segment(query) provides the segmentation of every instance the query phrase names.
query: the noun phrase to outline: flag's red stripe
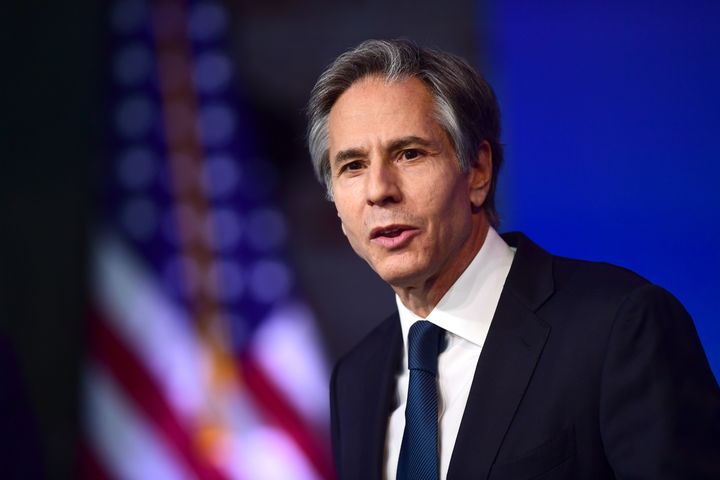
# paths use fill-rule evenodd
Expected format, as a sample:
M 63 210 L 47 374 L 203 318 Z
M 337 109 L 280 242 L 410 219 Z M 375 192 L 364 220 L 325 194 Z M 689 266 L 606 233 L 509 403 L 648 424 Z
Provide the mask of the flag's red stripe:
M 335 475 L 328 449 L 323 447 L 327 442 L 322 441 L 310 432 L 310 429 L 283 394 L 267 376 L 262 369 L 250 355 L 246 354 L 239 358 L 242 379 L 264 414 L 276 422 L 293 440 L 310 462 L 318 474 L 325 480 L 335 480 Z
M 257 400 L 256 404 L 286 432 L 298 446 L 321 477 L 327 480 L 333 479 L 334 475 L 327 449 L 321 448 L 326 442 L 320 442 L 312 435 L 300 416 L 259 367 L 250 359 L 241 360 L 242 374 L 241 381 L 245 383 L 249 393 Z M 173 100 L 182 99 L 194 109 L 193 114 L 197 116 L 197 108 L 200 100 L 194 87 L 191 67 L 194 60 L 190 41 L 186 31 L 186 11 L 184 3 L 178 3 L 181 13 L 171 19 L 163 18 L 162 10 L 158 9 L 154 18 L 156 29 L 160 22 L 177 21 L 176 35 L 169 38 L 156 38 L 156 51 L 159 57 L 178 53 L 187 59 L 186 68 L 178 71 L 160 68 L 160 87 L 163 98 L 164 123 L 171 127 L 174 119 L 168 107 Z M 201 138 L 197 134 L 183 137 L 182 141 L 167 139 L 170 153 L 174 151 L 188 152 L 198 158 L 203 159 Z M 206 192 L 202 188 L 193 199 L 197 210 L 206 212 L 210 205 Z M 184 167 L 178 160 L 180 156 L 169 154 L 171 174 L 178 175 Z M 183 88 L 176 90 L 168 88 L 169 83 L 177 83 L 178 78 L 183 79 Z M 186 225 L 180 222 L 181 237 L 193 233 L 186 229 Z M 174 195 L 178 201 L 182 200 L 180 193 L 175 190 Z M 198 305 L 195 305 L 196 317 L 200 318 Z M 207 261 L 207 258 L 199 258 L 195 260 Z M 214 307 L 221 307 L 213 301 Z M 188 250 L 189 256 L 194 253 Z
M 225 480 L 225 476 L 201 456 L 194 446 L 190 436 L 174 413 L 164 396 L 160 388 L 142 363 L 115 333 L 98 312 L 94 311 L 90 315 L 90 328 L 92 351 L 95 357 L 107 366 L 124 390 L 155 426 L 170 447 L 193 473 L 201 480 Z
M 80 478 L 83 480 L 115 480 L 102 466 L 98 460 L 96 452 L 92 448 L 86 438 L 80 442 L 79 451 L 79 458 Z

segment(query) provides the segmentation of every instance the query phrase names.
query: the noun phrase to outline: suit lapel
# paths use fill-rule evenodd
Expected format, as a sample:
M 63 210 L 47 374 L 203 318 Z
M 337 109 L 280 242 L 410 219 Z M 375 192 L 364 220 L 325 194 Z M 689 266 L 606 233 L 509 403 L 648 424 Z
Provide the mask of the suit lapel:
M 402 351 L 402 335 L 398 315 L 396 314 L 389 318 L 376 334 L 376 340 L 365 358 L 363 368 L 356 369 L 358 380 L 353 402 L 361 420 L 358 424 L 359 431 L 350 438 L 358 444 L 350 446 L 349 451 L 357 452 L 358 457 L 352 463 L 357 470 L 348 476 L 360 479 L 381 479 L 384 465 L 384 450 L 387 424 L 392 405 L 396 381 L 396 373 L 400 364 Z
M 550 327 L 537 317 L 534 312 L 552 293 L 552 258 L 522 235 L 504 237 L 510 245 L 517 247 L 516 255 L 504 288 L 476 369 L 461 425 L 452 455 L 447 478 L 451 480 L 486 478 L 526 389 L 550 332 Z

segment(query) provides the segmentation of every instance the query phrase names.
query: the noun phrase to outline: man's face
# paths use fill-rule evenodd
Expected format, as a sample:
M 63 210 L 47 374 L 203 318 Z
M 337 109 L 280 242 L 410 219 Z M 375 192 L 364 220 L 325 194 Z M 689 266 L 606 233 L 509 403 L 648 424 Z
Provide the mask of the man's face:
M 446 277 L 451 284 L 468 264 L 483 241 L 485 235 L 477 242 L 479 232 L 485 225 L 484 212 L 473 211 L 472 203 L 478 208 L 484 200 L 490 178 L 489 147 L 483 149 L 487 159 L 467 174 L 462 173 L 451 141 L 435 118 L 434 100 L 426 86 L 418 79 L 408 79 L 389 83 L 377 77 L 368 77 L 357 82 L 342 94 L 330 111 L 328 127 L 332 193 L 344 232 L 353 248 L 387 283 L 399 288 L 422 287 Z

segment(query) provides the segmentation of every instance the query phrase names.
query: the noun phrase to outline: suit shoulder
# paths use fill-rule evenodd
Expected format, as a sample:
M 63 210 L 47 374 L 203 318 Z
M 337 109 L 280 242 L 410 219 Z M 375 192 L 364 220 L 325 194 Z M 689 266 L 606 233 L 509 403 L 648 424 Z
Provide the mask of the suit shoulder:
M 553 257 L 553 267 L 554 293 L 542 309 L 543 315 L 550 323 L 573 321 L 584 319 L 582 323 L 586 325 L 595 324 L 601 331 L 610 328 L 615 318 L 629 303 L 640 304 L 662 303 L 674 297 L 660 287 L 653 284 L 643 277 L 628 269 L 607 263 L 572 259 L 561 257 Z
M 340 357 L 335 366 L 335 375 L 337 371 L 343 368 L 352 368 L 357 366 L 362 367 L 382 353 L 386 353 L 388 349 L 393 348 L 394 344 L 401 336 L 399 318 L 396 311 L 377 325 L 346 353 Z
M 628 269 L 603 262 L 588 261 L 553 255 L 519 232 L 511 232 L 502 236 L 509 245 L 516 248 L 516 255 L 507 281 L 512 287 L 513 292 L 532 309 L 547 303 L 554 303 L 561 301 L 567 305 L 583 305 L 591 307 L 599 302 L 604 303 L 605 307 L 610 307 L 639 287 L 650 284 L 646 279 Z
M 576 291 L 586 289 L 597 294 L 603 294 L 611 297 L 616 295 L 625 296 L 642 287 L 653 285 L 647 279 L 627 268 L 608 263 L 574 259 L 554 256 L 553 269 L 554 280 L 558 289 L 571 288 Z

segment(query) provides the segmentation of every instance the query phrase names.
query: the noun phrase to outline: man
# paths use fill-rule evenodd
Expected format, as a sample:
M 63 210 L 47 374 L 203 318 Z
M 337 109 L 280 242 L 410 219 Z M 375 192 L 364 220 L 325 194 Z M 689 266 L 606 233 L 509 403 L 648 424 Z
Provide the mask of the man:
M 491 88 L 467 62 L 448 54 L 420 48 L 407 41 L 369 41 L 340 56 L 319 78 L 309 103 L 308 141 L 315 169 L 334 203 L 351 246 L 396 292 L 398 312 L 383 322 L 337 364 L 331 383 L 333 454 L 340 479 L 477 479 L 720 478 L 720 394 L 689 316 L 673 296 L 629 271 L 612 266 L 551 256 L 521 234 L 498 236 L 494 192 L 501 161 L 499 109 Z

